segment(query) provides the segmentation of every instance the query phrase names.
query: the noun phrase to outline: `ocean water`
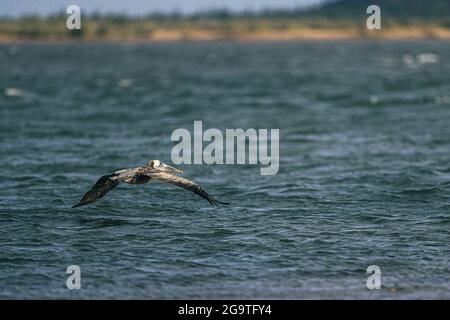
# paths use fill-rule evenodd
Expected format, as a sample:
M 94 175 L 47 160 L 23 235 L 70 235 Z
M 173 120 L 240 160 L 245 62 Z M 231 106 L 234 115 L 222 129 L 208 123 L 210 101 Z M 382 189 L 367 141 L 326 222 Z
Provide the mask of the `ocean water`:
M 103 44 L 40 44 L 0 45 L 0 298 L 184 298 L 369 299 L 450 298 L 450 42 L 429 41 L 411 42 L 359 42 L 251 43 Z M 203 120 L 203 128 L 280 128 L 280 169 L 276 176 L 261 176 L 258 165 L 180 165 L 185 176 L 196 181 L 219 200 L 232 202 L 228 208 L 212 208 L 207 202 L 182 189 L 163 184 L 121 185 L 95 204 L 75 209 L 70 209 L 100 176 L 116 169 L 142 165 L 152 158 L 171 164 L 171 133 L 179 127 L 193 131 L 193 120 Z M 367 266 L 376 264 L 381 270 L 381 290 L 367 290 Z M 81 267 L 81 290 L 69 290 L 66 286 L 68 265 Z

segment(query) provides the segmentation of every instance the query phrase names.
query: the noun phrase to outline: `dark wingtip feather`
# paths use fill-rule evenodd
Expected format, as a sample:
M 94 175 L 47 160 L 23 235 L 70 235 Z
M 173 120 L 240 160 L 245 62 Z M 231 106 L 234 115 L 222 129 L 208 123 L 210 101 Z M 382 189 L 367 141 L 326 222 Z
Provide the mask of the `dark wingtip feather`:
M 217 200 L 213 198 L 212 198 L 210 202 L 211 202 L 212 206 L 216 206 L 219 207 L 223 206 L 227 206 L 231 203 L 222 202 Z
M 83 205 L 83 203 L 79 202 L 81 203 L 75 204 L 77 205 L 72 206 L 72 209 L 75 208 L 79 207 Z

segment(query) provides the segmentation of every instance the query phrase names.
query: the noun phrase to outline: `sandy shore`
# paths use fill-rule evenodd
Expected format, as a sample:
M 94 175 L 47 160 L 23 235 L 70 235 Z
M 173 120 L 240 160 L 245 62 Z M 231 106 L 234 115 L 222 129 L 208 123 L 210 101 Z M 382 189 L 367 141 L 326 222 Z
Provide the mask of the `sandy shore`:
M 121 42 L 167 42 L 190 41 L 291 41 L 317 40 L 376 39 L 401 40 L 434 39 L 450 39 L 450 29 L 438 27 L 396 27 L 377 30 L 372 30 L 352 28 L 331 29 L 317 28 L 304 28 L 284 30 L 256 30 L 252 32 L 232 32 L 225 34 L 213 30 L 191 29 L 186 30 L 180 29 L 158 29 L 148 33 L 140 35 L 133 33 L 121 33 L 114 30 L 105 36 L 101 36 L 91 32 L 87 32 L 81 36 L 72 36 L 68 33 L 62 33 L 55 35 L 51 34 L 47 35 L 31 36 L 24 35 L 19 36 L 12 34 L 4 33 L 0 33 L 0 43 L 56 42 L 104 42 L 108 43 Z

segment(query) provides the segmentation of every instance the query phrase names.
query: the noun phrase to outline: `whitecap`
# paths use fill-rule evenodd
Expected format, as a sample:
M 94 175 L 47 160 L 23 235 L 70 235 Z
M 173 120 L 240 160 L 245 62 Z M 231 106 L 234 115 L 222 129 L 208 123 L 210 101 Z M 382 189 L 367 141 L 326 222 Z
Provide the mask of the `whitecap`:
M 123 88 L 128 87 L 130 87 L 132 82 L 131 79 L 122 79 L 118 82 L 118 86 Z
M 439 63 L 439 56 L 435 54 L 431 53 L 422 53 L 417 55 L 417 62 L 420 64 L 435 64 Z
M 4 94 L 7 96 L 12 97 L 19 97 L 24 95 L 25 94 L 24 90 L 16 88 L 7 88 L 4 90 Z

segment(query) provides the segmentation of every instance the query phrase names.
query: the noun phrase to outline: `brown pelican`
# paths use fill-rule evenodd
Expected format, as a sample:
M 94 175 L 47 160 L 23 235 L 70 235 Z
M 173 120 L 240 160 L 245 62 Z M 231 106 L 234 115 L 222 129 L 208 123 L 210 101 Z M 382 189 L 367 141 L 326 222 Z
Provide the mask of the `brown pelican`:
M 117 186 L 121 182 L 132 184 L 143 184 L 152 181 L 159 181 L 176 185 L 185 189 L 191 191 L 210 202 L 212 206 L 228 205 L 228 203 L 221 202 L 215 199 L 211 196 L 196 183 L 192 181 L 177 175 L 183 173 L 183 171 L 165 164 L 158 160 L 152 160 L 147 165 L 128 169 L 119 170 L 107 175 L 101 177 L 95 184 L 82 198 L 79 203 L 71 207 L 74 208 L 95 202 L 104 196 L 109 191 Z

